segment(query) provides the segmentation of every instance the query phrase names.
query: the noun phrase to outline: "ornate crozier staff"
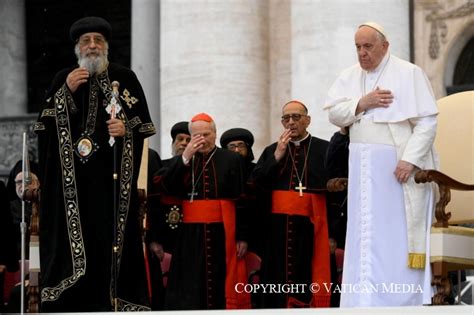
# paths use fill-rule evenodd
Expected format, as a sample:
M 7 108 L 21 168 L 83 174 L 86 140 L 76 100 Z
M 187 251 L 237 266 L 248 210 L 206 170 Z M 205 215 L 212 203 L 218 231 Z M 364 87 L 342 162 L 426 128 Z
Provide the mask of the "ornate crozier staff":
M 117 153 L 118 151 L 117 146 L 114 146 L 115 142 L 115 138 L 111 136 L 109 140 L 110 146 L 113 146 L 113 216 L 113 241 L 112 254 L 113 252 L 112 261 L 113 259 L 112 266 L 113 295 L 114 307 L 114 312 L 118 311 L 117 291 L 118 269 L 117 262 L 119 247 L 118 249 L 117 238 L 118 197 L 117 193 L 118 183 L 118 166 L 117 168 L 118 160 Z M 111 83 L 112 91 L 112 95 L 111 100 L 106 108 L 106 112 L 110 114 L 110 119 L 114 119 L 118 116 L 116 115 L 121 111 L 121 107 L 119 99 L 119 87 L 120 85 L 118 81 L 114 81 Z

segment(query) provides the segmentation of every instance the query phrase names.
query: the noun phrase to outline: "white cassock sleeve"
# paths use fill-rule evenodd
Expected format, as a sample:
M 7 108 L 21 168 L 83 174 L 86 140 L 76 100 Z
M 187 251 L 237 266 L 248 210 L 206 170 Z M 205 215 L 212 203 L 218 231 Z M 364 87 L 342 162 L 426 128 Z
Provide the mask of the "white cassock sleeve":
M 422 169 L 425 168 L 425 164 L 430 154 L 430 150 L 432 149 L 436 133 L 437 123 L 436 115 L 426 116 L 427 117 L 413 118 L 409 119 L 410 124 L 413 126 L 413 132 L 408 141 L 402 155 L 401 159 L 410 163 Z

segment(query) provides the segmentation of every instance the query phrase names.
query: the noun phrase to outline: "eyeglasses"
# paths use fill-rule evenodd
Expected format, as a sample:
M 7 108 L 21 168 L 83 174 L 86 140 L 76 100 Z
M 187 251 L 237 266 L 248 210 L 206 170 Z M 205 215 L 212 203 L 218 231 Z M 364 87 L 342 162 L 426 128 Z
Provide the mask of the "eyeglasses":
M 80 38 L 78 42 L 80 46 L 89 46 L 93 41 L 96 45 L 100 45 L 101 46 L 105 44 L 105 38 L 101 36 L 94 36 L 92 37 L 86 37 Z
M 296 122 L 300 120 L 303 116 L 307 116 L 306 115 L 298 114 L 287 114 L 282 116 L 281 119 L 282 122 L 287 123 L 290 121 L 290 118 L 294 121 Z
M 227 145 L 227 149 L 231 150 L 235 150 L 237 148 L 239 149 L 246 148 L 246 144 L 242 142 L 241 143 L 233 144 L 229 144 Z

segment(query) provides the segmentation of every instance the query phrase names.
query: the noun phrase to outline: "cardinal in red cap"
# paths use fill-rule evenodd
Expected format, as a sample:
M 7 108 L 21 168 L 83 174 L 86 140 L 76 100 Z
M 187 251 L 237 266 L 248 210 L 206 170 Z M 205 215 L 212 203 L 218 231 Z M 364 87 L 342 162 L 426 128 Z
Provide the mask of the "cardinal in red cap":
M 249 230 L 241 204 L 241 197 L 244 193 L 245 173 L 243 160 L 239 155 L 216 146 L 216 125 L 211 116 L 205 113 L 200 113 L 191 118 L 189 129 L 192 138 L 181 156 L 174 157 L 167 166 L 155 177 L 154 181 L 158 188 L 167 194 L 182 199 L 182 213 L 178 214 L 182 220 L 180 235 L 176 241 L 171 264 L 165 303 L 165 309 L 175 310 L 192 309 L 233 309 L 250 307 L 250 295 L 242 290 L 236 290 L 236 286 L 247 284 L 247 273 L 244 258 L 246 254 Z
M 215 143 L 216 139 L 216 126 L 212 117 L 205 113 L 199 113 L 192 117 L 190 125 L 191 136 L 191 140 L 187 147 L 183 153 L 183 158 L 187 161 L 197 152 L 204 154 L 208 154 L 210 152 L 216 147 Z

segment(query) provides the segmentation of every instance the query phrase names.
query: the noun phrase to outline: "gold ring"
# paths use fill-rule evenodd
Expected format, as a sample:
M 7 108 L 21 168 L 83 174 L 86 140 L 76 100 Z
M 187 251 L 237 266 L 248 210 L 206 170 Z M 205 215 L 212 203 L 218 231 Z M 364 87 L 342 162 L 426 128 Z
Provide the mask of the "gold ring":
M 193 148 L 196 148 L 198 146 L 195 144 L 193 144 Z

